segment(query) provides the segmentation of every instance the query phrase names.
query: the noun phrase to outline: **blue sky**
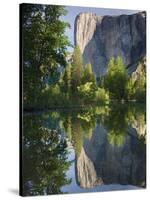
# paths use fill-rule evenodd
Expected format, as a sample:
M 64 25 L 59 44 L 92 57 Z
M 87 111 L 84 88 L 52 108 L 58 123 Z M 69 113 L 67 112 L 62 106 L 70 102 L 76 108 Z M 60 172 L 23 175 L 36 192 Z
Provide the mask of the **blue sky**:
M 77 15 L 82 12 L 88 12 L 97 13 L 95 14 L 103 16 L 106 15 L 116 15 L 127 14 L 131 14 L 139 12 L 139 10 L 131 10 L 115 9 L 98 8 L 83 7 L 67 6 L 66 8 L 68 12 L 69 13 L 65 16 L 61 17 L 61 19 L 67 22 L 71 25 L 71 29 L 67 29 L 66 32 L 66 34 L 69 38 L 72 44 L 74 44 L 74 22 Z M 68 48 L 69 51 L 71 51 L 71 48 Z

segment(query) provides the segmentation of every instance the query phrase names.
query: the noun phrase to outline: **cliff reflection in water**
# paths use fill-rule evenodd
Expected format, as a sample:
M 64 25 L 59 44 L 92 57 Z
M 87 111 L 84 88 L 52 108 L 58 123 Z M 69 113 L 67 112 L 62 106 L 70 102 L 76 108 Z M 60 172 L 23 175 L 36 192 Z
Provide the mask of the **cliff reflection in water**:
M 119 185 L 127 185 L 141 187 L 146 187 L 146 129 L 145 108 L 141 105 L 114 105 L 109 107 L 100 107 L 90 108 L 83 110 L 63 110 L 31 115 L 26 115 L 24 118 L 24 145 L 23 149 L 24 173 L 24 191 L 25 195 L 38 194 L 45 194 L 69 192 L 69 193 L 95 191 L 94 188 L 97 188 L 96 191 L 101 191 L 102 186 L 106 186 L 110 191 L 109 184 L 116 184 L 116 190 L 120 188 Z M 71 147 L 73 151 L 69 151 Z

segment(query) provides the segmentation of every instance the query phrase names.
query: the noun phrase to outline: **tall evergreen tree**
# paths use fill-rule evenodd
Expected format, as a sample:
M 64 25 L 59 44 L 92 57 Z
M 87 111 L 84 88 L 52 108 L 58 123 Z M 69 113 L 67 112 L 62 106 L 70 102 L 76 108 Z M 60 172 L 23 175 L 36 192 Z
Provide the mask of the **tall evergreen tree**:
M 71 78 L 71 88 L 73 93 L 76 92 L 77 92 L 77 87 L 81 84 L 82 72 L 83 71 L 82 68 L 83 63 L 82 58 L 82 56 L 79 46 L 76 46 L 74 50 L 73 57 L 72 65 Z
M 94 83 L 95 86 L 96 82 L 96 77 L 92 70 L 92 67 L 90 63 L 88 63 L 85 67 L 83 73 L 82 80 L 82 84 L 85 84 L 86 82 L 90 82 Z
M 70 63 L 66 68 L 65 70 L 62 78 L 63 82 L 63 92 L 67 93 L 68 95 L 70 93 L 71 85 L 71 69 L 72 67 Z

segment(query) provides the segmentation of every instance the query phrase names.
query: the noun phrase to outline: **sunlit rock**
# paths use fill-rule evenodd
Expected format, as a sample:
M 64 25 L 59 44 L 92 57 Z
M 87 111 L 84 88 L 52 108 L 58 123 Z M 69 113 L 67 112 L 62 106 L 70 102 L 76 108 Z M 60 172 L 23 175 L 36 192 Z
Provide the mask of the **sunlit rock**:
M 145 56 L 146 52 L 146 23 L 145 12 L 130 15 L 110 16 L 98 16 L 92 13 L 81 13 L 76 17 L 75 26 L 75 31 L 74 35 L 75 39 L 75 44 L 79 46 L 83 55 L 84 64 L 91 62 L 93 69 L 97 76 L 101 76 L 106 73 L 107 69 L 107 65 L 110 57 L 115 56 L 121 56 L 128 67 L 128 71 L 133 71 L 132 66 L 134 66 L 141 58 Z

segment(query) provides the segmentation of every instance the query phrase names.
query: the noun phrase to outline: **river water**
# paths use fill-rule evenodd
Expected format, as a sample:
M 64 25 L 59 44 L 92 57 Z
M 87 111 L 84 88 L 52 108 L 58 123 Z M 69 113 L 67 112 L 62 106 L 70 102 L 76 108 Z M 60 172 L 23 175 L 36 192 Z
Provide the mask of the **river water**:
M 22 167 L 23 193 L 24 197 L 25 196 L 67 193 L 96 192 L 101 191 L 124 190 L 146 188 L 146 113 L 145 106 L 140 104 L 119 104 L 117 105 L 94 107 L 95 106 L 82 109 L 55 109 L 44 112 L 24 113 L 23 122 L 23 138 L 22 155 L 23 169 Z

